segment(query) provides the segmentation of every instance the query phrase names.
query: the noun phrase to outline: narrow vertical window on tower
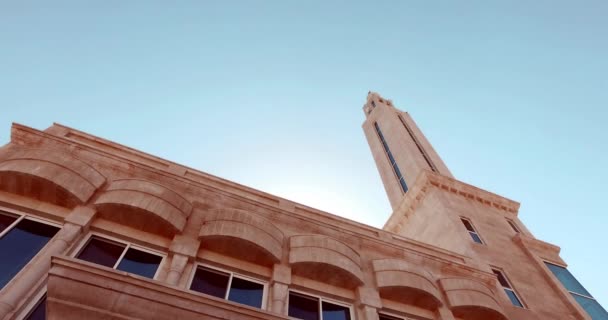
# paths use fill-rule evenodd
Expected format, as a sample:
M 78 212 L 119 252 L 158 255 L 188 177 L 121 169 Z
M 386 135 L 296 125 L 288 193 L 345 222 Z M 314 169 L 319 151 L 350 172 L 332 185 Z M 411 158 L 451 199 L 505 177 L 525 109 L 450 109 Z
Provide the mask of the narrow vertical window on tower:
M 429 157 L 416 137 L 413 133 L 411 129 L 407 124 L 401 114 L 398 114 L 398 118 L 399 118 L 402 124 L 408 133 L 410 137 L 413 141 L 429 167 L 433 172 L 438 172 L 437 168 L 436 167 Z
M 547 262 L 544 263 L 548 268 L 562 284 L 580 306 L 590 315 L 592 320 L 608 320 L 608 313 L 578 281 L 565 267 L 560 266 Z
M 483 244 L 483 242 L 480 237 L 478 233 L 474 227 L 471 221 L 465 218 L 461 218 L 461 220 L 466 229 L 475 243 Z
M 503 288 L 506 294 L 510 300 L 513 305 L 521 308 L 525 308 L 519 297 L 502 271 L 496 269 L 492 269 L 493 272 L 496 276 L 499 282 Z
M 396 177 L 401 188 L 404 193 L 408 191 L 408 188 L 404 178 L 387 144 L 380 128 L 378 124 L 374 121 L 374 126 L 383 146 Z

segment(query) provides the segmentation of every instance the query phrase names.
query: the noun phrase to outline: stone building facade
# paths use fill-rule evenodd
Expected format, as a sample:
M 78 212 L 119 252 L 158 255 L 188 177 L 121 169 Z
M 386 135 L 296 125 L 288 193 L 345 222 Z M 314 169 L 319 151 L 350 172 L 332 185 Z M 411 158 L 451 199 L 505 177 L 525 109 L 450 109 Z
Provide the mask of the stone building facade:
M 477 320 L 608 320 L 605 311 L 568 272 L 556 246 L 534 238 L 517 217 L 519 203 L 456 180 L 408 114 L 395 108 L 391 101 L 370 92 L 363 109 L 366 117 L 363 127 L 394 212 L 382 229 L 377 229 L 192 169 L 56 123 L 42 132 L 19 124 L 12 125 L 11 141 L 0 149 L 0 319 L 287 319 L 291 318 L 332 320 L 353 319 L 384 320 L 408 319 Z

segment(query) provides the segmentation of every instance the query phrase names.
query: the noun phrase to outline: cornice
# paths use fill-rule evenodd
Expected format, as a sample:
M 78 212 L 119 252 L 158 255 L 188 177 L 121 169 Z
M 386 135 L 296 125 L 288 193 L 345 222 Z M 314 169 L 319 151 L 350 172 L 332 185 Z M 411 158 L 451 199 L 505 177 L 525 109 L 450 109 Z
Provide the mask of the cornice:
M 429 190 L 434 187 L 454 194 L 459 196 L 508 213 L 509 214 L 517 215 L 520 205 L 519 203 L 509 199 L 452 178 L 438 174 L 429 170 L 423 170 L 419 175 L 414 183 L 405 195 L 401 203 L 395 210 L 382 229 L 389 231 L 397 232 L 405 222 L 409 216 L 413 214 L 422 201 L 427 196 Z
M 19 138 L 16 131 L 21 131 L 63 144 L 72 149 L 86 150 L 104 157 L 135 166 L 175 180 L 179 183 L 184 183 L 215 192 L 246 203 L 258 206 L 264 209 L 288 215 L 321 226 L 377 243 L 420 255 L 428 259 L 457 265 L 461 268 L 467 269 L 473 272 L 479 272 L 479 270 L 466 265 L 467 257 L 424 243 L 410 239 L 345 218 L 341 217 L 276 196 L 224 179 L 157 157 L 148 154 L 56 123 L 45 131 L 41 131 L 21 124 L 13 123 L 13 142 L 19 144 Z M 111 153 L 117 150 L 119 153 Z

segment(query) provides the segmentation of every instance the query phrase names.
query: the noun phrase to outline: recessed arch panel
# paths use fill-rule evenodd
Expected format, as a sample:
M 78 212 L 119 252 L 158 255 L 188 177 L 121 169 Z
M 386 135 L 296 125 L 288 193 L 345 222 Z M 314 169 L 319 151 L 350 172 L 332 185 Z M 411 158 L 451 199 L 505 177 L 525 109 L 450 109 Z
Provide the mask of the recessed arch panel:
M 299 275 L 333 285 L 353 288 L 364 283 L 361 268 L 360 256 L 357 252 L 345 244 L 337 240 L 327 236 L 319 235 L 298 235 L 290 238 L 290 245 L 289 262 L 295 275 Z
M 427 309 L 433 310 L 442 304 L 441 295 L 430 274 L 426 274 L 420 271 L 420 269 L 411 267 L 406 261 L 397 259 L 382 259 L 373 261 L 373 268 L 377 285 L 379 289 L 381 297 L 407 304 L 412 304 Z
M 95 201 L 95 205 L 99 212 L 101 217 L 140 229 L 144 231 L 170 236 L 182 231 L 191 212 L 192 206 L 187 200 L 177 193 L 165 186 L 145 180 L 129 179 L 112 181 L 104 193 Z
M 205 217 L 203 224 L 199 233 L 199 237 L 202 247 L 211 250 L 234 256 L 241 259 L 264 264 L 271 265 L 281 260 L 283 252 L 282 248 L 284 236 L 282 232 L 268 220 L 257 214 L 242 210 L 236 209 L 218 209 L 210 211 Z
M 492 291 L 486 285 L 479 281 L 466 278 L 445 278 L 440 280 L 440 284 L 446 295 L 449 306 L 455 316 L 467 320 L 508 320 L 504 312 L 496 300 Z
M 29 149 L 9 148 L 1 152 L 6 155 L 0 162 L 0 189 L 9 192 L 14 193 L 67 207 L 73 207 L 87 202 L 99 187 L 103 185 L 106 180 L 104 176 L 91 166 L 63 151 L 51 149 Z

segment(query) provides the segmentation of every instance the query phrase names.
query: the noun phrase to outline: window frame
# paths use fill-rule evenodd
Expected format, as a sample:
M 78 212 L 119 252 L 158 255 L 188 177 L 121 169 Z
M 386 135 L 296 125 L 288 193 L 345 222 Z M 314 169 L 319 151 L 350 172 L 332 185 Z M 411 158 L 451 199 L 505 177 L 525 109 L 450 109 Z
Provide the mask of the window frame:
M 481 236 L 478 230 L 473 223 L 472 220 L 466 217 L 462 216 L 460 216 L 461 223 L 465 229 L 466 232 L 469 233 L 469 236 L 473 242 L 474 243 L 480 245 L 486 245 L 486 241 Z M 467 221 L 471 226 L 473 230 L 473 231 L 468 230 L 464 221 Z M 472 234 L 474 234 L 480 239 L 481 243 L 479 243 L 473 239 Z
M 514 220 L 507 218 L 505 218 L 505 219 L 509 225 L 510 225 L 514 232 L 519 233 L 517 234 L 522 233 L 520 228 L 519 227 L 515 222 Z
M 394 318 L 400 320 L 415 320 L 412 318 L 407 316 L 399 315 L 386 311 L 378 311 L 378 315 L 379 317 L 383 315 L 386 316 Z
M 399 187 L 404 195 L 409 190 L 409 186 L 408 186 L 404 176 L 399 168 L 395 158 L 390 149 L 382 131 L 377 121 L 373 122 L 374 129 L 379 140 L 383 148 L 385 156 L 388 161 L 393 173 L 393 175 L 396 179 Z
M 353 304 L 349 304 L 341 301 L 330 298 L 327 298 L 323 296 L 316 294 L 296 289 L 289 288 L 287 296 L 287 311 L 289 310 L 289 297 L 291 292 L 301 295 L 310 297 L 318 299 L 319 320 L 323 320 L 323 313 L 322 305 L 324 301 L 329 303 L 348 308 L 349 314 L 351 320 L 355 320 L 353 309 Z M 296 319 L 298 318 L 289 317 L 287 313 L 287 316 L 292 319 Z
M 503 286 L 500 282 L 497 276 L 497 280 L 499 284 L 503 289 L 504 292 L 504 290 L 508 290 L 512 292 L 518 300 L 522 306 L 522 307 L 513 304 L 510 298 L 507 296 L 508 300 L 510 301 L 513 306 L 522 309 L 528 309 L 527 305 L 515 289 L 512 282 L 509 278 L 504 270 L 504 269 L 494 266 L 490 266 L 490 268 L 494 271 L 498 271 L 503 277 L 509 286 L 509 288 Z
M 192 293 L 201 294 L 207 297 L 212 296 L 210 297 L 218 298 L 213 296 L 191 289 L 192 283 L 194 279 L 195 274 L 199 267 L 210 270 L 214 272 L 229 274 L 229 278 L 228 281 L 225 296 L 221 299 L 243 306 L 258 309 L 258 308 L 237 302 L 229 300 L 228 297 L 229 297 L 233 278 L 236 275 L 237 278 L 248 281 L 263 285 L 262 304 L 259 310 L 267 310 L 267 300 L 269 288 L 268 281 L 261 280 L 258 278 L 251 277 L 238 272 L 208 264 L 203 262 L 196 262 L 194 264 L 188 280 L 186 289 Z
M 15 216 L 18 218 L 14 221 L 1 232 L 0 233 L 0 239 L 4 237 L 4 235 L 14 228 L 18 223 L 25 219 L 40 223 L 46 224 L 52 226 L 59 228 L 58 232 L 63 228 L 63 224 L 57 222 L 52 220 L 32 215 L 26 212 L 15 210 L 0 206 L 0 214 L 4 213 L 8 213 L 9 216 Z
M 91 230 L 84 238 L 74 250 L 70 256 L 84 262 L 77 257 L 94 237 L 102 241 L 114 242 L 120 244 L 124 244 L 125 248 L 117 260 L 112 269 L 117 271 L 126 272 L 116 269 L 124 257 L 129 248 L 133 248 L 140 251 L 151 254 L 156 255 L 161 257 L 161 260 L 153 278 L 150 278 L 133 273 L 128 273 L 133 275 L 152 280 L 158 280 L 159 273 L 164 266 L 166 260 L 167 254 L 157 250 L 152 249 L 136 244 L 134 244 L 130 241 L 122 239 Z M 92 262 L 84 261 L 88 263 L 94 263 Z M 98 266 L 105 267 L 98 264 Z
M 23 306 L 20 311 L 15 318 L 15 319 L 22 320 L 27 319 L 38 305 L 43 296 L 47 295 L 47 286 L 46 284 L 40 288 L 37 293 L 30 296 L 30 300 L 24 305 Z
M 565 291 L 571 295 L 575 295 L 596 301 L 598 300 L 591 296 L 589 296 L 568 290 L 566 287 L 562 282 L 549 268 L 546 264 L 550 264 L 563 268 L 568 271 L 577 282 L 587 291 L 587 290 L 578 280 L 568 269 L 567 266 L 557 263 L 545 260 L 542 260 L 543 262 L 544 267 L 546 270 L 557 282 Z M 586 310 L 573 298 L 577 304 L 578 305 L 586 312 Z
M 36 216 L 26 212 L 9 208 L 0 205 L 0 214 L 7 214 L 10 216 L 16 216 L 17 218 L 0 233 L 0 240 L 18 224 L 25 219 L 58 228 L 57 232 L 54 236 L 50 238 L 48 242 L 24 265 L 22 269 L 17 272 L 14 277 L 9 280 L 6 284 L 5 287 L 9 285 L 19 274 L 22 270 L 28 266 L 45 248 L 63 228 L 63 224 L 57 222 L 52 220 Z

